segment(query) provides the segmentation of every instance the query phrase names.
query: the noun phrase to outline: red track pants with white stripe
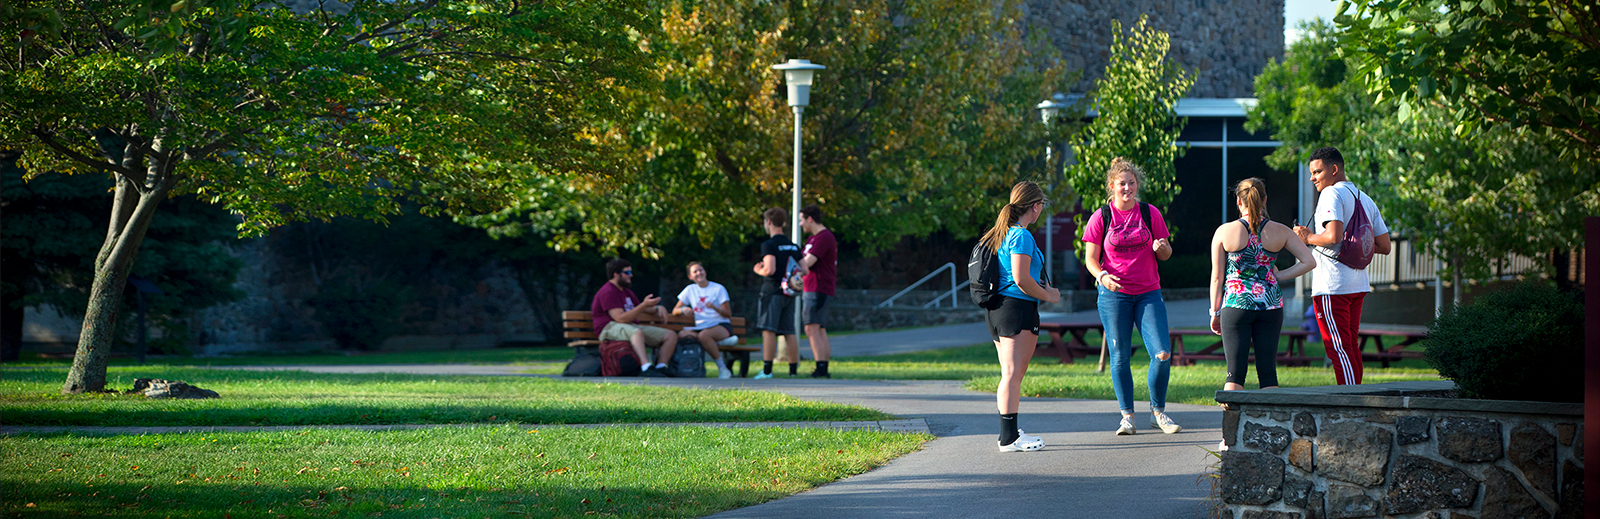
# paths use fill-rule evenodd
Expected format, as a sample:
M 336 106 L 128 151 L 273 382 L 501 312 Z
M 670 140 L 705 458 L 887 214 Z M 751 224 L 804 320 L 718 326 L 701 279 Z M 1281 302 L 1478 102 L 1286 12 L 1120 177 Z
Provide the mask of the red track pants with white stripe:
M 1361 383 L 1363 370 L 1360 348 L 1359 327 L 1363 301 L 1367 293 L 1359 293 L 1312 296 L 1314 312 L 1328 357 L 1332 362 L 1338 385 L 1356 385 Z

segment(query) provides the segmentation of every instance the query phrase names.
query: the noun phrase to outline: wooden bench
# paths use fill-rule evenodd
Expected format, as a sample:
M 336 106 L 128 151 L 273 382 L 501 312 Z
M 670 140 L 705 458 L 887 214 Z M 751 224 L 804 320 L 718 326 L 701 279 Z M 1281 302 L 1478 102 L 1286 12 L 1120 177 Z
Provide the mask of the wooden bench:
M 1041 333 L 1048 333 L 1050 342 L 1036 350 L 1035 356 L 1057 357 L 1061 364 L 1074 363 L 1076 358 L 1103 354 L 1105 343 L 1103 325 L 1098 321 L 1052 322 L 1041 323 Z M 1169 331 L 1169 340 L 1173 355 L 1173 364 L 1181 366 L 1194 365 L 1197 360 L 1225 360 L 1225 355 L 1221 352 L 1222 344 L 1220 337 L 1212 344 L 1192 353 L 1186 350 L 1185 337 L 1200 336 L 1217 336 L 1208 330 L 1195 330 L 1179 329 Z M 1281 334 L 1290 337 L 1289 348 L 1278 355 L 1278 361 L 1287 366 L 1305 366 L 1325 358 L 1319 355 L 1315 356 L 1305 354 L 1305 343 L 1309 333 L 1303 330 L 1284 330 Z M 1101 332 L 1100 346 L 1092 346 L 1087 343 L 1086 336 L 1089 331 Z
M 1363 361 L 1379 361 L 1383 367 L 1388 368 L 1391 361 L 1414 358 L 1424 358 L 1424 352 L 1420 351 L 1406 350 L 1406 347 L 1416 343 L 1426 338 L 1426 330 L 1362 325 L 1360 329 L 1360 349 Z M 1388 347 L 1384 347 L 1384 337 L 1393 337 L 1398 338 L 1400 342 Z M 1366 348 L 1369 341 L 1374 342 L 1374 350 L 1370 353 L 1366 352 Z
M 1209 330 L 1187 330 L 1170 330 L 1170 337 L 1174 365 L 1191 366 L 1200 360 L 1226 360 L 1226 355 L 1222 352 L 1223 344 L 1221 338 Z M 1325 359 L 1325 355 L 1308 355 L 1305 351 L 1305 344 L 1310 332 L 1303 330 L 1284 330 L 1279 333 L 1289 338 L 1288 348 L 1277 353 L 1277 364 L 1287 366 L 1309 366 L 1313 362 L 1320 362 Z M 1215 342 L 1193 353 L 1187 351 L 1183 337 L 1208 336 L 1217 338 Z M 1251 353 L 1248 358 L 1254 358 Z
M 563 337 L 568 340 L 568 347 L 597 347 L 601 344 L 593 327 L 592 313 L 588 311 L 562 311 Z M 747 377 L 751 352 L 761 352 L 761 347 L 739 344 L 730 346 L 716 346 L 718 350 L 724 353 L 724 360 L 730 367 L 735 359 L 739 362 L 738 377 Z M 633 324 L 665 328 L 675 333 L 695 324 L 692 316 L 672 313 L 664 323 L 656 315 L 642 316 Z M 730 318 L 733 335 L 740 336 L 741 340 L 746 336 L 745 318 L 736 316 Z

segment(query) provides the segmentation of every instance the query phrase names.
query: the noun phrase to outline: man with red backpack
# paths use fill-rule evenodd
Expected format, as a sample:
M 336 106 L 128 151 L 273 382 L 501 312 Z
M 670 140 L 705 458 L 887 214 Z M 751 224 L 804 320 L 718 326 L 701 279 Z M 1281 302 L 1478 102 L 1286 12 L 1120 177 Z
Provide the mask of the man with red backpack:
M 1318 261 L 1312 273 L 1312 302 L 1318 327 L 1339 385 L 1360 385 L 1363 371 L 1360 349 L 1359 326 L 1364 296 L 1372 290 L 1366 268 L 1374 254 L 1389 254 L 1391 249 L 1389 231 L 1374 202 L 1347 179 L 1344 161 L 1339 151 L 1331 146 L 1314 150 L 1309 158 L 1310 178 L 1319 194 L 1312 222 L 1317 228 L 1315 232 L 1304 226 L 1295 226 L 1294 231 L 1303 242 L 1331 261 Z

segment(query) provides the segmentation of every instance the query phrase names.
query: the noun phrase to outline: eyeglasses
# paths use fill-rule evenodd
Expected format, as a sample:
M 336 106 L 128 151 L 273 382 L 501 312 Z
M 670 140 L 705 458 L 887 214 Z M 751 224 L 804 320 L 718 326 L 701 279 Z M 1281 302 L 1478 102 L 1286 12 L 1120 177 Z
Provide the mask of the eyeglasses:
M 633 270 L 629 269 L 624 270 L 620 271 L 621 274 L 628 275 L 630 276 L 633 275 Z

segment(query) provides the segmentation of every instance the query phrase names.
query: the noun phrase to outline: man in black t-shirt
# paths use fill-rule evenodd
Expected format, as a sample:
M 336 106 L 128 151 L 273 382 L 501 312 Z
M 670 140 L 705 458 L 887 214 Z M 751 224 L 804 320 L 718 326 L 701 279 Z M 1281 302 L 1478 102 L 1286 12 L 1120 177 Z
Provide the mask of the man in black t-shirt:
M 781 208 L 773 207 L 763 213 L 763 226 L 770 238 L 761 245 L 762 260 L 753 267 L 754 272 L 764 278 L 761 290 L 755 327 L 763 332 L 763 371 L 756 375 L 755 379 L 772 378 L 772 366 L 777 347 L 777 337 L 782 334 L 793 355 L 798 355 L 797 338 L 794 317 L 794 296 L 786 294 L 783 285 L 788 272 L 792 269 L 799 269 L 803 275 L 804 269 L 799 267 L 800 249 L 784 234 L 783 227 L 788 219 L 788 212 Z

